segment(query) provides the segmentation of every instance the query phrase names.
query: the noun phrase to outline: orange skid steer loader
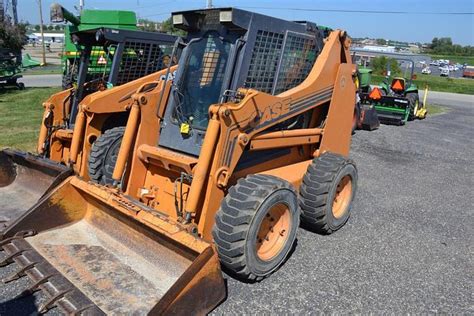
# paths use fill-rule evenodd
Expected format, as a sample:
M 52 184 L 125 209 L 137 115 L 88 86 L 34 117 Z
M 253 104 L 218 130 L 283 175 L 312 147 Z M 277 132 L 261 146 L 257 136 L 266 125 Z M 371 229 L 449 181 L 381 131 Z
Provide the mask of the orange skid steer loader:
M 91 175 L 95 181 L 106 182 L 111 171 L 105 170 L 104 163 L 113 164 L 132 103 L 131 96 L 143 83 L 164 77 L 176 40 L 175 36 L 156 33 L 101 28 L 71 34 L 75 43 L 82 48 L 76 87 L 56 93 L 43 103 L 44 111 L 38 142 L 37 155 L 9 149 L 0 151 L 0 233 L 13 221 L 18 218 L 36 203 L 44 195 L 74 172 L 87 179 L 89 176 L 88 163 L 94 166 Z M 100 143 L 116 144 L 117 149 L 105 152 L 93 145 L 96 140 Z M 91 54 L 98 51 L 105 55 L 107 62 L 103 65 Z
M 48 297 L 40 312 L 58 305 L 66 313 L 143 314 L 199 314 L 211 311 L 226 295 L 220 267 L 236 278 L 254 282 L 267 277 L 281 266 L 291 250 L 301 220 L 314 230 L 328 234 L 340 229 L 348 220 L 357 185 L 357 168 L 348 158 L 355 98 L 355 76 L 349 52 L 350 38 L 341 30 L 332 31 L 326 38 L 316 24 L 308 22 L 290 22 L 238 9 L 227 8 L 179 12 L 172 15 L 174 26 L 188 31 L 187 44 L 179 60 L 179 68 L 173 80 L 148 82 L 136 91 L 114 170 L 112 186 L 104 186 L 76 176 L 67 179 L 5 231 L 1 245 L 4 252 L 3 264 L 17 263 L 19 270 L 5 280 L 11 281 L 26 275 L 35 282 L 25 293 L 40 290 Z

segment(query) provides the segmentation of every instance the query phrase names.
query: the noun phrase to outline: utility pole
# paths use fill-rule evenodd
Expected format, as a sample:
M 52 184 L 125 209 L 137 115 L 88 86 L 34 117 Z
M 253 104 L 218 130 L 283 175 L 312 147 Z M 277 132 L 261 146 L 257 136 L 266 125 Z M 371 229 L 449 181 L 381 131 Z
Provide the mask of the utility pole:
M 80 0 L 79 8 L 81 12 L 82 12 L 82 11 L 84 8 L 84 0 Z
M 5 19 L 4 0 L 0 0 L 0 23 L 2 23 L 2 25 Z
M 18 21 L 17 6 L 17 0 L 12 0 L 12 11 L 13 21 L 13 25 L 18 25 Z
M 207 8 L 212 8 L 213 4 L 212 6 L 212 0 L 207 0 Z
M 46 65 L 46 52 L 44 36 L 43 20 L 42 9 L 42 0 L 37 0 L 39 6 L 40 20 L 40 28 L 42 43 L 42 61 L 43 65 Z

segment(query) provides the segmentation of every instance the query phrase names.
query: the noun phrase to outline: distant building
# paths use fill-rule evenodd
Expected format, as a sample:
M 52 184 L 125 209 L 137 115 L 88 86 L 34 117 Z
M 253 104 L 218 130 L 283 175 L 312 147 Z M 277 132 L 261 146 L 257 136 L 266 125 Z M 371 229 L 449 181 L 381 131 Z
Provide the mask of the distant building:
M 63 43 L 64 41 L 64 37 L 65 37 L 64 33 L 44 33 L 44 36 L 45 42 L 50 43 Z M 35 32 L 28 36 L 30 38 L 38 40 L 36 41 L 41 41 L 41 33 L 39 32 Z
M 367 49 L 364 47 L 351 46 L 351 53 L 355 55 L 355 60 L 357 64 L 364 66 L 369 66 L 373 58 L 381 56 L 385 56 L 391 58 L 405 58 L 413 60 L 416 64 L 420 64 L 423 62 L 429 62 L 430 59 L 429 56 L 418 54 L 414 54 L 410 52 L 402 51 L 396 51 L 394 46 L 392 51 L 383 50 L 377 49 Z M 378 47 L 377 45 L 373 47 Z
M 421 51 L 419 46 L 415 44 L 409 44 L 408 50 L 412 53 L 420 53 L 420 51 Z
M 378 52 L 389 53 L 396 53 L 395 46 L 380 46 L 370 45 L 366 45 L 362 47 L 363 50 L 368 51 Z

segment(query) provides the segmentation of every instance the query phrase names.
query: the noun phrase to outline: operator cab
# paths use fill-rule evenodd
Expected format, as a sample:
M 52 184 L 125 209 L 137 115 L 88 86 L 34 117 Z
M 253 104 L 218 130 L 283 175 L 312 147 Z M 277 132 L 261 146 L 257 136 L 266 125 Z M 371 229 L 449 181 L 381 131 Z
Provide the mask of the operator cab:
M 324 31 L 311 22 L 291 22 L 234 8 L 207 9 L 172 13 L 173 25 L 187 32 L 186 45 L 179 60 L 179 67 L 173 82 L 162 124 L 159 145 L 171 149 L 196 156 L 199 154 L 209 120 L 209 105 L 236 101 L 238 88 L 249 88 L 275 95 L 288 90 L 302 83 L 307 77 L 323 46 Z
M 106 28 L 99 28 L 72 33 L 70 37 L 80 53 L 80 57 L 74 61 L 77 72 L 77 77 L 73 79 L 76 86 L 72 100 L 70 111 L 67 123 L 70 128 L 74 125 L 78 110 L 79 103 L 89 94 L 124 84 L 168 67 L 169 57 L 172 53 L 173 47 L 176 41 L 176 36 L 158 33 Z

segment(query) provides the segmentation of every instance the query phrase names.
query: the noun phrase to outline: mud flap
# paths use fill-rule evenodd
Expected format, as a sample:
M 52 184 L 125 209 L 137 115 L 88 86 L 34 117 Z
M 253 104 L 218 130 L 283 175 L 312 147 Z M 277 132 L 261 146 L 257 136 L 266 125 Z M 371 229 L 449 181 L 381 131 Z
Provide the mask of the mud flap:
M 75 177 L 71 177 L 45 197 L 32 209 L 5 232 L 5 239 L 1 244 L 4 251 L 4 265 L 15 262 L 18 266 L 18 272 L 9 277 L 7 281 L 27 276 L 35 283 L 32 288 L 26 289 L 27 294 L 40 289 L 47 297 L 47 303 L 42 311 L 57 306 L 68 314 L 85 312 L 96 314 L 203 314 L 210 311 L 224 299 L 226 293 L 217 255 L 212 245 L 189 233 L 177 223 L 160 213 L 125 197 L 110 189 L 87 183 Z
M 63 181 L 73 173 L 71 169 L 65 166 L 47 159 L 36 156 L 31 154 L 7 149 L 0 152 L 0 234 L 14 221 L 19 218 L 31 208 L 40 199 Z
M 380 127 L 380 121 L 379 121 L 377 113 L 373 105 L 363 104 L 361 106 L 361 113 L 360 128 L 366 130 L 371 131 L 376 129 Z

